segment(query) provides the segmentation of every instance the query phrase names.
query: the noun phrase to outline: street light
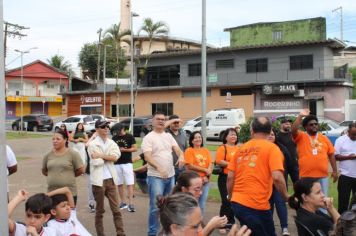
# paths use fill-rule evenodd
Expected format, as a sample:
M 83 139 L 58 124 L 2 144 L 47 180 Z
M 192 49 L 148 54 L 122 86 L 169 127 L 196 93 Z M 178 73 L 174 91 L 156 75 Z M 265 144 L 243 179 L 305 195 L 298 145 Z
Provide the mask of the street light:
M 105 45 L 104 48 L 104 61 L 103 68 L 104 66 L 103 71 L 103 100 L 104 100 L 103 107 L 103 115 L 105 119 L 106 115 L 106 49 L 107 47 L 111 47 L 111 45 Z
M 130 129 L 132 136 L 134 133 L 133 117 L 134 111 L 134 103 L 133 105 L 134 99 L 133 93 L 134 75 L 134 54 L 133 31 L 133 17 L 137 17 L 140 16 L 136 13 L 132 12 L 130 14 L 130 24 L 131 38 L 130 42 L 131 54 L 131 67 L 130 86 L 130 108 L 131 106 L 130 126 L 129 131 Z
M 34 47 L 27 50 L 21 50 L 15 49 L 15 52 L 19 52 L 21 55 L 21 99 L 20 103 L 21 103 L 20 107 L 21 107 L 20 112 L 21 118 L 20 116 L 21 121 L 20 125 L 21 129 L 22 132 L 23 130 L 23 100 L 24 94 L 23 77 L 23 54 L 28 53 L 31 51 L 29 50 L 37 49 L 37 47 Z

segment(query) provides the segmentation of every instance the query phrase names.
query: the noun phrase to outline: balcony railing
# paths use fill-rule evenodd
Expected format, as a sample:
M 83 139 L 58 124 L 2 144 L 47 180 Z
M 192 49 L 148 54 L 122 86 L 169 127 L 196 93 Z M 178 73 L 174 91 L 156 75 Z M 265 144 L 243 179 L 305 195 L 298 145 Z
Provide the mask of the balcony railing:
M 59 90 L 55 89 L 39 89 L 37 92 L 36 89 L 24 89 L 23 92 L 23 96 L 58 96 Z M 7 89 L 6 92 L 6 96 L 21 96 L 21 90 L 13 90 Z

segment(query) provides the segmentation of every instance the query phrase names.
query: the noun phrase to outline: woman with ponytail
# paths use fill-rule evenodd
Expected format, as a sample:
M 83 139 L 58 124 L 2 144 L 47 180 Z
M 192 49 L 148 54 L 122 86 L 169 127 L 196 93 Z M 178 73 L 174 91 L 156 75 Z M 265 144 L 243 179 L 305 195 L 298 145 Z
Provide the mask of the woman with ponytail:
M 295 209 L 297 213 L 296 220 L 298 223 L 302 224 L 308 228 L 314 235 L 319 235 L 317 231 L 322 231 L 325 235 L 329 235 L 329 232 L 333 230 L 334 226 L 336 223 L 340 216 L 339 214 L 333 205 L 333 199 L 325 197 L 321 189 L 321 186 L 317 178 L 302 178 L 295 183 L 294 188 L 294 193 L 289 199 L 289 204 L 291 208 Z M 320 211 L 319 208 L 324 208 L 328 211 L 329 215 L 327 215 Z
M 57 130 L 53 135 L 52 140 L 53 149 L 43 157 L 42 170 L 43 175 L 47 176 L 47 183 L 48 187 L 47 192 L 53 191 L 53 190 L 64 187 L 68 187 L 71 191 L 74 197 L 75 205 L 77 201 L 77 188 L 76 181 L 75 177 L 82 175 L 84 172 L 84 166 L 81 158 L 78 152 L 71 150 L 68 146 L 68 136 L 66 132 L 61 130 Z

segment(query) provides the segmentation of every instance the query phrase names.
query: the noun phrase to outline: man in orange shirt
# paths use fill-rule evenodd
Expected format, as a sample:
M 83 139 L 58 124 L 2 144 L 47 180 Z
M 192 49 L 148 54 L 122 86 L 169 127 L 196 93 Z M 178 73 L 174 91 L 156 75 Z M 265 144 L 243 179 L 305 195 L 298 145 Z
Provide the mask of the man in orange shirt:
M 252 230 L 252 235 L 265 236 L 271 236 L 276 235 L 274 226 L 273 217 L 270 208 L 269 200 L 271 196 L 273 184 L 281 194 L 283 198 L 287 201 L 289 196 L 286 187 L 283 171 L 283 155 L 279 149 L 275 144 L 268 141 L 267 138 L 270 134 L 272 127 L 271 121 L 265 117 L 253 118 L 251 125 L 251 140 L 242 145 L 230 161 L 228 168 L 229 172 L 227 182 L 228 197 L 231 201 L 231 205 L 236 218 L 240 221 L 241 225 L 245 225 Z
M 292 126 L 292 134 L 297 147 L 299 168 L 299 174 L 300 178 L 308 177 L 319 178 L 323 193 L 327 196 L 328 194 L 328 163 L 330 162 L 333 171 L 332 172 L 333 181 L 336 182 L 338 178 L 336 162 L 334 156 L 335 150 L 329 139 L 321 133 L 318 133 L 319 128 L 317 116 L 311 115 L 309 109 L 304 109 L 299 114 Z M 306 132 L 299 131 L 299 129 L 301 122 Z

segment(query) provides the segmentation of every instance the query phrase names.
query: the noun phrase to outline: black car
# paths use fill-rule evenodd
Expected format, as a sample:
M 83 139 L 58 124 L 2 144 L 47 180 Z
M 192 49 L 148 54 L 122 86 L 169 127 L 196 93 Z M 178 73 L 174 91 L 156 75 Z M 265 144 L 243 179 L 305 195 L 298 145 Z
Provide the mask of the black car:
M 135 117 L 134 120 L 134 136 L 137 137 L 142 137 L 152 130 L 152 117 Z M 111 134 L 114 136 L 117 132 L 119 125 L 123 126 L 126 130 L 128 130 L 130 125 L 130 118 L 128 118 L 114 125 L 111 129 Z
M 53 120 L 50 116 L 43 114 L 29 114 L 31 115 L 27 115 L 23 116 L 24 127 L 23 130 L 34 131 L 42 130 L 46 130 L 51 131 L 53 128 Z M 12 130 L 20 130 L 21 128 L 21 118 L 16 119 L 12 124 Z M 27 124 L 27 128 L 26 130 L 26 126 Z

